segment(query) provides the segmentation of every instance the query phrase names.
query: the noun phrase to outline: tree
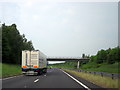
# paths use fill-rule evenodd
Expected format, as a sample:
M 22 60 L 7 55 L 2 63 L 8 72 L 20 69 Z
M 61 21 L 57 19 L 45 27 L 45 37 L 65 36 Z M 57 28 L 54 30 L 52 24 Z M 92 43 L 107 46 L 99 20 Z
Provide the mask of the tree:
M 97 56 L 97 63 L 102 63 L 106 61 L 107 57 L 106 51 L 102 49 L 103 50 L 98 51 Z
M 107 63 L 112 64 L 116 62 L 119 62 L 120 60 L 120 48 L 118 47 L 111 49 L 108 54 L 107 57 Z
M 21 54 L 22 50 L 33 50 L 34 48 L 32 44 L 32 41 L 27 41 L 27 39 L 26 39 L 24 34 L 22 35 L 21 36 L 18 30 L 17 31 L 17 26 L 14 24 L 10 25 L 12 26 L 6 26 L 4 23 L 2 26 L 2 33 L 3 31 L 2 36 L 3 36 L 2 41 L 2 55 L 3 63 L 11 63 L 20 64 L 21 62 Z
M 95 62 L 99 64 L 101 63 L 105 63 L 112 64 L 116 62 L 120 62 L 120 50 L 119 46 L 117 47 L 110 49 L 112 48 L 110 48 L 106 50 L 103 50 L 103 49 L 97 52 L 97 55 L 93 56 L 90 57 L 90 62 Z
M 82 58 L 85 58 L 85 54 L 82 54 Z

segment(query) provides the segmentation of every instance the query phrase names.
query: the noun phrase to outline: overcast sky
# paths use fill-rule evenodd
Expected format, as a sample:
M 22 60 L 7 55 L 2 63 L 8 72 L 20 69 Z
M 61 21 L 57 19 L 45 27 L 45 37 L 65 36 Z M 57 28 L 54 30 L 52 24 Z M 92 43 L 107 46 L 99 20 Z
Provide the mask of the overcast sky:
M 54 56 L 59 57 L 57 56 L 64 57 L 81 57 L 83 52 L 84 53 L 88 55 L 95 55 L 99 49 L 106 49 L 116 47 L 118 44 L 118 3 L 116 2 L 43 2 L 32 0 L 26 0 L 28 1 L 20 2 L 1 2 L 0 5 L 0 19 L 2 23 L 6 23 L 6 25 L 10 25 L 14 23 L 18 26 L 17 27 L 21 34 L 25 34 L 25 35 L 28 40 L 32 40 L 35 49 L 38 49 L 48 56 Z

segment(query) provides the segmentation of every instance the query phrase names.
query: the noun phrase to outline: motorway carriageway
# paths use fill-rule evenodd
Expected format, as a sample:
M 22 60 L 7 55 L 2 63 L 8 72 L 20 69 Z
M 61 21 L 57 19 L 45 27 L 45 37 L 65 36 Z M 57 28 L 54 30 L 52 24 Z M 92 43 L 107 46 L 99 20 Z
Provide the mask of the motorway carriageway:
M 48 68 L 47 73 L 37 76 L 27 76 L 23 75 L 11 77 L 2 79 L 2 88 L 79 88 L 87 90 L 92 90 L 92 88 L 102 88 L 98 86 L 83 79 L 72 74 L 70 74 L 62 70 L 55 68 L 51 68 L 53 69 L 49 69 Z

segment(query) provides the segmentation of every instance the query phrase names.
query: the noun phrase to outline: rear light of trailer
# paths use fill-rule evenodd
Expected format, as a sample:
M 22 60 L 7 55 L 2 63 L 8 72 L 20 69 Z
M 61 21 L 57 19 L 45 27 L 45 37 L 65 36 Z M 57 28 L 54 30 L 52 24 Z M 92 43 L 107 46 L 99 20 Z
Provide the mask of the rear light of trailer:
M 26 66 L 22 66 L 22 68 L 26 68 Z
M 34 68 L 38 68 L 38 66 L 34 66 Z

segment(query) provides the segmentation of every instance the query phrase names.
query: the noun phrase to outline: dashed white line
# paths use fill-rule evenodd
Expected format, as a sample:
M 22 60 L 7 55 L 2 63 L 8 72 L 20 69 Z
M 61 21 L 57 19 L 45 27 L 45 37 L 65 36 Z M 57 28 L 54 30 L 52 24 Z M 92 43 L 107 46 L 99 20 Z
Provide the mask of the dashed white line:
M 26 84 L 24 87 L 25 88 L 27 88 Z
M 76 79 L 72 76 L 66 72 L 62 70 L 63 72 L 75 81 L 79 84 L 81 85 L 88 90 L 92 90 L 89 88 L 85 85 Z
M 18 75 L 20 76 L 15 76 L 2 79 L 0 79 L 1 80 L 5 80 L 17 77 L 24 76 L 22 75 Z
M 34 81 L 35 83 L 39 81 L 39 79 L 37 79 Z
M 45 74 L 44 76 L 46 76 Z

